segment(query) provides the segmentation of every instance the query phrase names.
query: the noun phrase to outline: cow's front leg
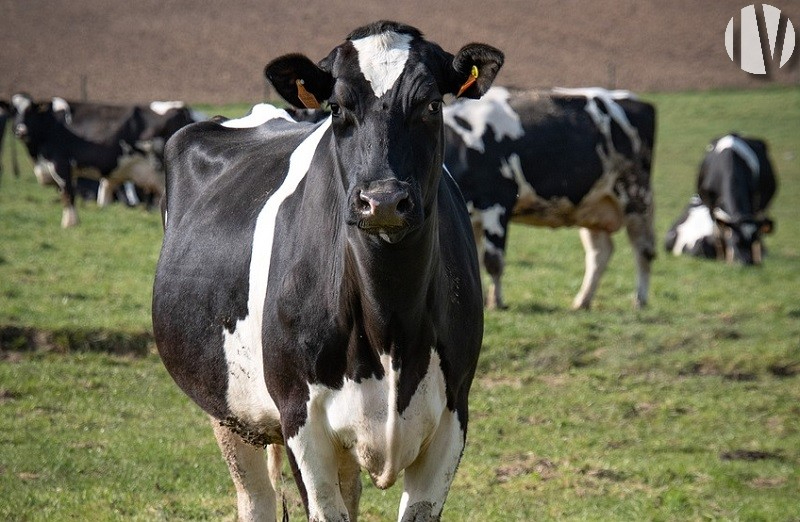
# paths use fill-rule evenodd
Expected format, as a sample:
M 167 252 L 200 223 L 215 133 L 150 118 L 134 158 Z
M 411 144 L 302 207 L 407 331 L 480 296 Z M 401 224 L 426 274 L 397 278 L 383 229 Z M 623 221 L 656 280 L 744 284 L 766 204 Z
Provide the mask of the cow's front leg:
M 238 521 L 276 521 L 276 503 L 275 492 L 271 483 L 263 448 L 247 443 L 238 435 L 226 427 L 221 425 L 218 420 L 211 418 L 215 436 L 228 468 L 236 489 L 238 517 Z
M 404 490 L 401 501 L 398 520 L 402 522 L 419 521 L 435 521 L 439 519 L 463 451 L 466 435 L 456 413 L 445 409 L 436 432 L 428 445 L 412 465 L 405 469 Z
M 305 423 L 287 442 L 287 448 L 296 481 L 301 490 L 309 521 L 314 522 L 343 522 L 351 520 L 339 484 L 339 473 L 336 449 L 323 424 L 311 409 Z M 284 432 L 291 432 L 285 425 Z

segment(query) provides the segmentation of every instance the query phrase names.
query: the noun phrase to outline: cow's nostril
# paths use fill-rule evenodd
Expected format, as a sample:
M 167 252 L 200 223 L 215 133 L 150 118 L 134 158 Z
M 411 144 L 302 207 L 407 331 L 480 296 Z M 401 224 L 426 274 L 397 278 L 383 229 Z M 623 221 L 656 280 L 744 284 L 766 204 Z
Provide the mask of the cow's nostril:
M 396 206 L 396 211 L 400 214 L 410 212 L 413 208 L 413 204 L 410 197 L 406 196 L 399 201 Z

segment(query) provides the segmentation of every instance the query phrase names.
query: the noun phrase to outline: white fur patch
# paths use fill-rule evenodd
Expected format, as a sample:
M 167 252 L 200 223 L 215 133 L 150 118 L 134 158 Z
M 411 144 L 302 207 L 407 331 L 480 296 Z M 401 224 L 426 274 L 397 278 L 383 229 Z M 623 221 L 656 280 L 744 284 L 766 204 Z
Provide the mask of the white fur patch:
M 641 149 L 641 140 L 637 130 L 630 122 L 624 110 L 616 101 L 624 99 L 637 100 L 635 95 L 629 91 L 623 90 L 608 90 L 597 87 L 591 88 L 554 88 L 553 93 L 571 96 L 581 96 L 587 98 L 587 103 L 585 109 L 592 119 L 597 127 L 606 139 L 607 143 L 611 149 L 613 145 L 611 134 L 611 120 L 618 124 L 629 139 L 634 154 L 638 154 Z M 596 101 L 598 99 L 602 100 L 608 113 L 603 113 Z
M 346 379 L 341 389 L 333 389 L 320 385 L 310 385 L 307 422 L 287 443 L 294 453 L 304 477 L 322 477 L 330 483 L 336 483 L 336 454 L 342 450 L 348 451 L 369 473 L 378 488 L 387 488 L 395 482 L 400 472 L 414 462 L 437 431 L 441 423 L 450 413 L 446 408 L 445 382 L 437 352 L 432 348 L 429 365 L 408 406 L 401 415 L 397 411 L 397 399 L 400 373 L 393 369 L 390 357 L 383 354 L 381 361 L 385 371 L 385 377 L 364 379 L 359 382 Z M 329 491 L 313 490 L 315 484 L 308 482 L 311 519 L 323 510 Z M 451 464 L 453 471 L 462 448 L 450 443 L 452 455 L 436 454 L 436 469 L 446 465 L 441 461 L 454 460 Z M 455 437 L 463 442 L 463 435 L 458 427 Z
M 710 211 L 705 205 L 690 207 L 686 220 L 676 228 L 677 236 L 672 251 L 673 255 L 679 255 L 683 252 L 685 247 L 691 248 L 699 241 L 705 237 L 713 236 L 713 220 Z
M 273 241 L 277 217 L 280 206 L 295 190 L 307 173 L 318 144 L 331 124 L 329 117 L 295 149 L 291 156 L 288 174 L 282 185 L 270 196 L 257 218 L 253 241 L 249 277 L 248 315 L 237 322 L 233 334 L 223 328 L 224 347 L 228 369 L 227 403 L 233 414 L 243 421 L 258 424 L 279 420 L 278 409 L 267 391 L 264 378 L 263 359 L 262 318 L 268 280 Z
M 388 32 L 377 35 L 373 35 L 351 41 L 358 53 L 359 65 L 364 76 L 370 83 L 375 94 L 379 98 L 391 88 L 402 73 L 408 58 L 412 36 L 407 34 L 401 34 L 393 32 Z
M 161 115 L 165 115 L 169 111 L 173 109 L 180 109 L 185 107 L 185 103 L 181 101 L 155 101 L 150 103 L 150 109 L 157 114 Z
M 485 149 L 483 138 L 489 126 L 493 130 L 495 140 L 499 142 L 506 137 L 513 139 L 520 139 L 525 133 L 519 117 L 510 106 L 508 102 L 510 95 L 509 91 L 502 87 L 491 87 L 484 96 L 477 100 L 468 99 L 460 100 L 456 103 L 443 109 L 443 121 L 461 137 L 467 147 L 483 153 Z M 456 118 L 466 121 L 470 128 L 461 127 Z
M 261 103 L 254 106 L 247 115 L 241 118 L 229 120 L 222 123 L 222 126 L 230 128 L 251 128 L 259 126 L 264 123 L 273 119 L 281 118 L 291 122 L 295 121 L 286 111 L 265 103 Z
M 483 230 L 498 237 L 502 237 L 505 235 L 503 226 L 501 224 L 501 217 L 505 214 L 506 210 L 501 204 L 498 203 L 480 212 L 482 215 Z
M 742 139 L 731 135 L 727 135 L 718 140 L 714 150 L 718 153 L 727 149 L 732 149 L 748 166 L 754 178 L 760 177 L 760 163 L 756 154 L 750 146 Z

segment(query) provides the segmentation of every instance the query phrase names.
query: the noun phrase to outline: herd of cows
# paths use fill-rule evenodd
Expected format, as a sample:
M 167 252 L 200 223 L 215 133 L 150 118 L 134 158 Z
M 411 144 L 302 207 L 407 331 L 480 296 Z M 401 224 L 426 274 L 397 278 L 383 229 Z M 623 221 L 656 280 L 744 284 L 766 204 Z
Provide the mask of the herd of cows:
M 357 29 L 319 63 L 297 53 L 278 58 L 266 65 L 265 76 L 294 110 L 259 104 L 241 119 L 201 118 L 183 104 L 118 107 L 14 96 L 2 113 L 27 148 L 39 180 L 54 180 L 64 202 L 62 227 L 77 225 L 74 203 L 76 178 L 88 176 L 99 179 L 98 204 L 109 202 L 114 186 L 127 181 L 163 199 L 165 236 L 154 284 L 153 325 L 158 350 L 173 379 L 212 419 L 214 431 L 236 487 L 240 519 L 275 519 L 276 501 L 270 477 L 280 457 L 275 445 L 284 445 L 310 520 L 347 520 L 356 516 L 360 492 L 359 469 L 366 469 L 378 488 L 390 487 L 404 471 L 400 520 L 438 520 L 463 450 L 468 420 L 468 396 L 481 344 L 484 306 L 504 307 L 501 281 L 510 222 L 552 227 L 578 227 L 585 252 L 585 276 L 573 308 L 588 308 L 613 251 L 612 235 L 624 227 L 636 258 L 636 307 L 647 304 L 651 262 L 656 254 L 651 177 L 656 124 L 656 108 L 626 91 L 570 89 L 530 92 L 491 86 L 505 58 L 491 45 L 469 44 L 453 55 L 423 38 L 417 29 L 392 22 L 379 22 Z M 761 236 L 773 227 L 765 213 L 777 187 L 764 142 L 731 134 L 712 141 L 700 168 L 696 195 L 666 236 L 666 250 L 754 264 L 762 260 Z M 481 265 L 493 281 L 485 293 L 481 289 Z

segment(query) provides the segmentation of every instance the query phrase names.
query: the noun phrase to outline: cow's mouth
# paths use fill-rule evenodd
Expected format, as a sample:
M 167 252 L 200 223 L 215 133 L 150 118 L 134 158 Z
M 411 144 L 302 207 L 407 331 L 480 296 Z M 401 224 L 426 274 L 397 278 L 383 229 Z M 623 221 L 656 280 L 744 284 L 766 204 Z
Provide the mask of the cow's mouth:
M 409 228 L 406 223 L 390 225 L 375 223 L 370 223 L 369 220 L 363 219 L 358 222 L 357 226 L 359 229 L 370 235 L 376 236 L 387 243 L 394 244 L 402 240 L 406 235 Z

